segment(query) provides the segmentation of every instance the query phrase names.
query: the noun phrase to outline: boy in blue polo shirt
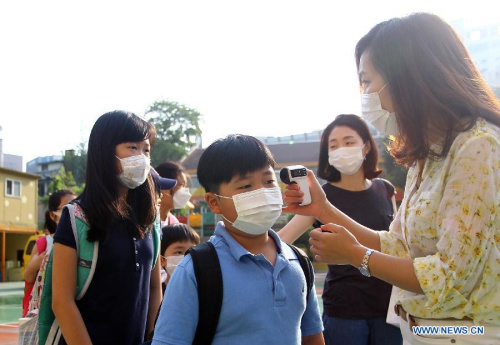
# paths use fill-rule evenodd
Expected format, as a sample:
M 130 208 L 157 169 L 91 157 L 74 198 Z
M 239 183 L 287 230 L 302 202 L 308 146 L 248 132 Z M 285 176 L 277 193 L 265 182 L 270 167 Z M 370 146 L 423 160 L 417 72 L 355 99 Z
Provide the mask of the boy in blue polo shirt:
M 230 135 L 211 144 L 200 157 L 197 174 L 199 181 L 206 191 L 205 199 L 212 212 L 222 215 L 223 221 L 218 223 L 214 234 L 210 239 L 218 255 L 222 272 L 223 288 L 223 300 L 218 324 L 212 344 L 274 344 L 324 344 L 321 320 L 314 285 L 307 300 L 306 279 L 296 256 L 290 247 L 283 243 L 271 228 L 281 213 L 282 197 L 273 168 L 275 163 L 271 153 L 265 145 L 254 137 L 242 135 Z M 165 298 L 156 326 L 153 344 L 192 344 L 198 321 L 198 294 L 191 256 L 187 255 L 175 270 L 167 287 Z

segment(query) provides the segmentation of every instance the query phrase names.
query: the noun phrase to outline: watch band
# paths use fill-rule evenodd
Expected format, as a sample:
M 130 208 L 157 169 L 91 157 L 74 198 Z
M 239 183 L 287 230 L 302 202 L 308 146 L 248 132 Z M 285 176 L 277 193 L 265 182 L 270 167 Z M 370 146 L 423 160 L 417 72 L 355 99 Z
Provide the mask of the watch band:
M 363 275 L 367 277 L 371 277 L 371 273 L 370 273 L 368 265 L 369 259 L 371 255 L 374 251 L 373 249 L 368 249 L 365 254 L 361 263 L 360 267 L 358 268 Z

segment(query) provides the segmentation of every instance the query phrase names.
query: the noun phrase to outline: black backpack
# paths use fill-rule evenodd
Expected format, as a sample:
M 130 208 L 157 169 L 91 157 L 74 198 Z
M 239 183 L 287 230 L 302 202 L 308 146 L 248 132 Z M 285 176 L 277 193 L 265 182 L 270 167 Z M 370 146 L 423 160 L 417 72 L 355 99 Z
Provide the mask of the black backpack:
M 211 344 L 216 331 L 222 306 L 223 294 L 222 273 L 218 256 L 213 244 L 209 242 L 205 242 L 192 248 L 188 251 L 192 258 L 194 271 L 197 282 L 198 290 L 199 312 L 199 318 L 194 340 L 192 345 L 202 345 Z M 307 302 L 314 282 L 314 272 L 311 261 L 303 251 L 292 245 L 289 245 L 296 255 L 306 278 L 307 286 Z M 153 333 L 148 336 L 148 340 L 152 339 Z M 151 344 L 150 340 L 142 344 Z
M 217 328 L 222 305 L 223 293 L 222 274 L 217 253 L 212 243 L 205 242 L 197 246 L 193 247 L 188 251 L 191 255 L 198 286 L 199 314 L 199 318 L 194 340 L 192 345 L 202 345 L 211 344 Z M 310 260 L 304 252 L 293 245 L 289 245 L 295 253 L 304 272 L 307 284 L 307 302 L 314 280 L 314 271 Z

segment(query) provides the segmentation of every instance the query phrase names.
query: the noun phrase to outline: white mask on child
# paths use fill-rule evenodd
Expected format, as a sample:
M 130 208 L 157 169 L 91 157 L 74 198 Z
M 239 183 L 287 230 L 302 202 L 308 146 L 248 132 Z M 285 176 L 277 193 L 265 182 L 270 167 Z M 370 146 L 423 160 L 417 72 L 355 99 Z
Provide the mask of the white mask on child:
M 236 228 L 243 232 L 253 235 L 260 235 L 266 233 L 276 221 L 282 212 L 282 207 L 283 203 L 281 191 L 279 187 L 262 188 L 252 191 L 234 195 L 233 197 L 227 197 L 215 194 L 219 197 L 233 200 L 237 214 L 236 220 L 233 223 L 223 216 L 222 217 Z
M 165 258 L 167 263 L 166 268 L 167 275 L 171 277 L 172 274 L 175 269 L 182 260 L 183 260 L 184 256 L 185 255 L 177 255 L 175 256 L 169 256 Z
M 184 187 L 180 188 L 174 193 L 173 198 L 173 208 L 176 209 L 180 209 L 184 208 L 191 197 L 192 196 L 188 189 L 189 188 Z
M 340 172 L 346 175 L 353 175 L 359 170 L 363 163 L 365 157 L 363 157 L 362 152 L 364 145 L 359 147 L 341 147 L 331 151 L 329 151 L 329 164 L 331 165 Z
M 361 109 L 363 117 L 366 121 L 372 124 L 380 133 L 388 135 L 400 135 L 396 117 L 394 113 L 390 113 L 382 108 L 379 94 L 385 88 L 387 84 L 385 84 L 379 92 L 370 93 L 361 95 Z
M 134 189 L 138 187 L 143 184 L 146 180 L 150 171 L 150 159 L 143 154 L 122 158 L 117 157 L 120 161 L 122 170 L 121 174 L 118 176 L 121 183 L 130 189 Z

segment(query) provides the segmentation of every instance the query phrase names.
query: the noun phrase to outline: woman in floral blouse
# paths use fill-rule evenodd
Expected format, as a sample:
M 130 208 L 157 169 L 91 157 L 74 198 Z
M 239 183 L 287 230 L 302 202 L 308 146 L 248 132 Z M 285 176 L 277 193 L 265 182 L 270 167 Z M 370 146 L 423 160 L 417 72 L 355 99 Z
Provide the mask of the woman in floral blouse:
M 318 260 L 334 264 L 349 264 L 359 268 L 364 275 L 373 275 L 402 289 L 397 296 L 397 308 L 404 340 L 411 344 L 500 344 L 500 104 L 481 76 L 455 31 L 439 17 L 423 12 L 401 18 L 395 18 L 376 25 L 356 45 L 356 58 L 362 94 L 363 117 L 383 133 L 393 137 L 390 153 L 401 163 L 409 167 L 404 198 L 389 232 L 373 231 L 353 221 L 327 201 L 312 172 L 308 175 L 314 202 L 308 206 L 297 206 L 302 194 L 295 185 L 287 188 L 284 199 L 289 205 L 284 211 L 314 216 L 326 225 L 311 232 L 311 249 Z M 461 331 L 474 332 L 477 325 L 484 326 L 484 335 L 444 335 L 442 328 L 439 335 L 415 335 L 410 328 L 416 326 L 462 326 Z

